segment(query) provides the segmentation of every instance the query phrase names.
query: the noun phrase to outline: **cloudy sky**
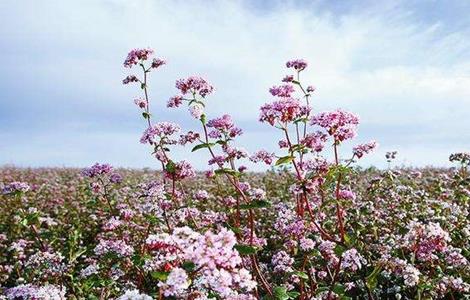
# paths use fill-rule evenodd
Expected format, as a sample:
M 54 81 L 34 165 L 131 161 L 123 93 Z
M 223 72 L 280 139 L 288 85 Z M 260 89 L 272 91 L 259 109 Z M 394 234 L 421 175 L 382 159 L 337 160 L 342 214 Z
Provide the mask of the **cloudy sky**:
M 105 162 L 128 167 L 156 167 L 147 147 L 138 142 L 145 125 L 132 101 L 139 91 L 136 87 L 124 86 L 120 82 L 127 72 L 121 65 L 129 49 L 137 47 L 153 47 L 158 55 L 168 60 L 168 65 L 152 75 L 150 86 L 155 119 L 179 122 L 186 129 L 192 129 L 196 125 L 185 110 L 170 111 L 164 107 L 166 100 L 175 93 L 174 80 L 195 74 L 205 77 L 216 87 L 216 92 L 209 100 L 208 114 L 213 117 L 228 112 L 246 133 L 238 143 L 250 151 L 261 148 L 274 149 L 280 134 L 268 126 L 257 122 L 259 106 L 271 100 L 267 90 L 285 75 L 284 62 L 292 58 L 303 58 L 309 61 L 309 67 L 304 76 L 305 81 L 315 85 L 314 110 L 321 111 L 342 108 L 355 112 L 361 119 L 357 143 L 375 139 L 381 144 L 380 150 L 363 161 L 364 165 L 383 165 L 385 151 L 399 150 L 399 164 L 420 166 L 429 165 L 445 165 L 450 152 L 470 150 L 470 5 L 470 1 L 238 1 L 83 0 L 79 1 L 47 0 L 1 0 L 0 5 L 0 54 L 2 59 L 0 77 L 0 164 L 15 164 L 21 166 L 85 166 L 95 162 Z M 191 159 L 195 166 L 201 169 L 208 158 L 201 153 Z M 188 157 L 188 150 L 176 152 L 176 157 Z

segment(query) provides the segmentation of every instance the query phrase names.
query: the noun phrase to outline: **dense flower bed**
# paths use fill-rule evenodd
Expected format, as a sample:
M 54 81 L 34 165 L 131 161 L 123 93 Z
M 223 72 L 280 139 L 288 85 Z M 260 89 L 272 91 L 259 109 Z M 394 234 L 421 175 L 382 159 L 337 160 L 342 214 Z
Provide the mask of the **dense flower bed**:
M 375 141 L 355 146 L 350 154 L 344 154 L 342 143 L 355 137 L 359 119 L 356 115 L 339 109 L 327 112 L 314 112 L 311 105 L 315 87 L 301 83 L 301 73 L 308 71 L 306 60 L 293 60 L 286 63 L 289 74 L 269 90 L 273 100 L 260 107 L 259 121 L 273 128 L 273 137 L 279 136 L 279 154 L 261 150 L 250 154 L 235 143 L 243 132 L 229 115 L 214 117 L 206 115 L 205 108 L 215 90 L 207 80 L 194 76 L 176 81 L 177 94 L 168 100 L 168 108 L 186 107 L 200 130 L 186 132 L 177 124 L 163 120 L 154 121 L 150 108 L 148 76 L 166 64 L 163 59 L 155 58 L 152 49 L 134 49 L 128 55 L 123 66 L 141 73 L 128 75 L 123 84 L 136 84 L 143 94 L 134 101 L 147 126 L 139 141 L 149 146 L 161 171 L 115 169 L 107 164 L 96 164 L 83 170 L 65 169 L 20 169 L 5 167 L 1 169 L 0 232 L 0 299 L 143 299 L 425 299 L 470 297 L 470 199 L 469 153 L 452 154 L 450 160 L 459 164 L 453 169 L 414 169 L 362 170 L 354 164 L 377 147 Z M 187 152 L 206 151 L 208 170 L 198 174 L 187 160 L 177 161 L 171 157 L 172 149 L 191 145 Z M 245 165 L 247 161 L 267 165 L 270 170 L 265 173 L 250 173 Z M 391 165 L 397 153 L 391 152 L 385 157 Z M 332 153 L 332 160 L 325 154 Z

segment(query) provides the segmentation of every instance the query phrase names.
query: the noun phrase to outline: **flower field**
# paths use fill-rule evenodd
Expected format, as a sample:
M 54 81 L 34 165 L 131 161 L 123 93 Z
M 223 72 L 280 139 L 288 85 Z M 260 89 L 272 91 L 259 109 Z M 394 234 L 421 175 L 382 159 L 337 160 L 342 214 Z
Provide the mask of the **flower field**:
M 160 120 L 152 115 L 151 87 L 147 79 L 166 65 L 165 60 L 156 57 L 152 49 L 134 49 L 125 58 L 124 67 L 132 71 L 122 82 L 136 91 L 135 110 L 145 129 L 139 141 L 150 149 L 158 170 L 132 170 L 115 168 L 103 162 L 81 170 L 50 168 L 26 169 L 4 166 L 0 171 L 0 299 L 278 299 L 470 299 L 470 153 L 456 153 L 449 156 L 455 167 L 447 169 L 417 169 L 393 167 L 396 152 L 387 152 L 388 170 L 359 168 L 356 163 L 379 146 L 375 141 L 354 146 L 351 153 L 342 148 L 344 142 L 354 140 L 360 120 L 355 114 L 340 109 L 324 112 L 314 111 L 315 87 L 302 82 L 302 74 L 309 71 L 307 62 L 299 58 L 285 63 L 287 75 L 269 90 L 268 102 L 260 107 L 259 121 L 272 129 L 273 144 L 279 146 L 276 154 L 264 150 L 248 153 L 236 140 L 244 132 L 229 115 L 209 116 L 205 109 L 216 97 L 213 86 L 204 78 L 194 76 L 176 81 L 174 94 L 167 102 L 168 109 L 188 109 L 188 117 L 201 129 L 187 132 L 171 120 Z M 198 172 L 191 165 L 191 152 L 207 153 L 207 170 Z M 187 160 L 175 160 L 171 153 L 178 146 L 187 150 Z M 251 172 L 247 166 L 254 163 L 266 166 L 266 172 Z

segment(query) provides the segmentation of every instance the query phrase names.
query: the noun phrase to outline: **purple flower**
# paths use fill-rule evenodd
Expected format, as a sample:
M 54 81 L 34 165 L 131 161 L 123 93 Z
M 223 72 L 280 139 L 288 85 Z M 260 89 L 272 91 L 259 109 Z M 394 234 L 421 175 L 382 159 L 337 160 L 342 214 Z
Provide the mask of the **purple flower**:
M 26 183 L 25 182 L 21 182 L 15 181 L 16 182 L 12 182 L 4 186 L 4 187 L 2 190 L 2 194 L 7 194 L 22 193 L 26 192 L 30 190 L 30 186 Z
M 162 59 L 158 58 L 154 58 L 151 65 L 152 66 L 150 67 L 155 69 L 160 67 L 161 66 L 166 64 L 166 61 Z
M 203 98 L 212 93 L 214 89 L 206 80 L 200 77 L 196 76 L 192 76 L 186 79 L 181 79 L 176 81 L 176 88 L 180 90 L 183 95 L 185 95 L 189 93 L 198 94 Z
M 336 142 L 341 142 L 345 140 L 353 138 L 356 134 L 356 128 L 359 123 L 358 117 L 351 113 L 343 111 L 338 109 L 334 111 L 328 112 L 323 112 L 311 118 L 311 125 L 317 125 L 326 129 L 329 135 L 333 136 Z
M 103 164 L 95 163 L 94 165 L 88 168 L 83 169 L 81 173 L 83 174 L 81 175 L 88 177 L 93 178 L 97 176 L 108 174 L 112 172 L 113 168 L 110 164 Z
M 293 68 L 298 71 L 302 71 L 303 70 L 307 67 L 308 63 L 305 60 L 301 59 L 296 59 L 287 62 L 286 65 L 287 68 Z
M 279 86 L 274 86 L 268 91 L 274 96 L 280 97 L 282 98 L 291 97 L 292 93 L 296 92 L 295 91 L 294 87 L 292 85 L 288 84 Z
M 358 145 L 353 148 L 353 154 L 359 158 L 360 158 L 364 155 L 370 153 L 376 149 L 378 145 L 379 144 L 375 141 L 372 141 L 367 143 Z
M 148 59 L 154 52 L 152 49 L 148 48 L 144 49 L 134 49 L 129 52 L 127 57 L 124 62 L 124 67 L 130 68 L 135 65 L 136 65 L 140 62 Z
M 183 100 L 183 97 L 179 95 L 178 95 L 170 98 L 167 103 L 167 107 L 170 108 L 178 107 L 182 104 Z
M 139 79 L 134 75 L 128 75 L 127 77 L 123 79 L 122 83 L 124 84 L 128 84 L 134 82 L 139 82 Z

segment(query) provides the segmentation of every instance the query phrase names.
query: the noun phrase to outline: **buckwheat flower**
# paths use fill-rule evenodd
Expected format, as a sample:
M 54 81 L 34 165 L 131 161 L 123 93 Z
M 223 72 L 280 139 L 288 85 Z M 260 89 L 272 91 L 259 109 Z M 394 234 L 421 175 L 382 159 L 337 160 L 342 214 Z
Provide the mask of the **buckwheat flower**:
M 95 163 L 94 165 L 88 168 L 84 168 L 81 173 L 84 176 L 92 178 L 102 175 L 105 175 L 110 173 L 113 171 L 113 167 L 109 164 L 103 164 Z
M 315 246 L 315 242 L 311 239 L 307 238 L 301 238 L 299 242 L 300 246 L 300 248 L 304 251 L 306 251 L 313 250 Z
M 221 117 L 212 119 L 207 122 L 207 127 L 216 129 L 223 132 L 227 132 L 234 127 L 234 124 L 230 115 L 226 114 Z
M 315 91 L 316 89 L 314 86 L 310 85 L 309 85 L 306 90 L 308 93 L 311 93 Z
M 208 95 L 212 93 L 214 89 L 206 80 L 200 77 L 196 76 L 192 76 L 186 79 L 181 79 L 176 81 L 176 88 L 180 90 L 183 95 L 185 95 L 189 93 L 193 94 L 197 94 L 204 98 Z
M 121 240 L 105 240 L 101 239 L 100 241 L 99 239 L 99 244 L 96 246 L 94 250 L 95 254 L 99 256 L 104 255 L 108 253 L 113 253 L 119 256 L 123 257 L 127 257 L 131 256 L 134 252 L 134 250 L 131 246 L 127 245 L 125 241 Z
M 123 178 L 121 174 L 117 173 L 114 173 L 110 175 L 109 179 L 111 183 L 116 183 L 114 184 L 121 183 L 123 179 Z
M 403 276 L 404 282 L 406 286 L 411 287 L 416 286 L 419 282 L 419 276 L 421 275 L 420 271 L 411 265 L 407 265 L 404 270 L 403 272 Z
M 199 190 L 194 194 L 194 198 L 196 198 L 198 200 L 204 200 L 208 199 L 209 195 L 207 191 L 205 190 Z
M 2 190 L 2 194 L 7 194 L 24 193 L 30 190 L 30 186 L 26 183 L 24 182 L 14 181 L 4 186 Z
M 112 231 L 116 229 L 120 226 L 122 225 L 122 221 L 118 218 L 113 216 L 113 217 L 106 222 L 102 227 L 104 231 Z
M 353 148 L 353 154 L 359 158 L 360 158 L 364 155 L 370 153 L 375 150 L 378 146 L 377 142 L 376 141 L 372 141 L 367 143 L 358 145 Z
M 349 270 L 353 272 L 355 272 L 360 269 L 362 268 L 362 264 L 364 263 L 364 258 L 358 253 L 356 249 L 353 248 L 346 251 L 342 254 L 341 268 L 344 270 Z
M 343 189 L 339 191 L 339 197 L 340 199 L 351 200 L 355 200 L 356 198 L 356 194 L 350 190 L 347 190 Z
M 256 152 L 251 156 L 250 155 L 250 160 L 255 163 L 257 163 L 261 161 L 268 165 L 271 165 L 273 161 L 274 157 L 274 155 L 273 153 L 269 153 L 265 150 L 260 150 Z
M 143 49 L 134 49 L 129 52 L 124 62 L 124 67 L 130 68 L 135 65 L 136 65 L 141 62 L 146 60 L 155 52 L 151 49 L 149 48 L 145 48 Z
M 143 145 L 147 143 L 152 144 L 156 142 L 156 137 L 162 138 L 171 136 L 172 135 L 180 131 L 181 129 L 179 125 L 174 123 L 168 122 L 160 122 L 158 123 L 153 125 L 145 130 L 140 140 L 140 141 Z
M 214 178 L 216 175 L 214 170 L 207 170 L 205 173 L 206 178 L 211 179 L 209 178 Z
M 94 274 L 97 274 L 99 271 L 99 266 L 95 264 L 91 264 L 86 267 L 86 268 L 81 270 L 80 273 L 80 277 L 82 278 L 86 278 Z
M 292 75 L 286 75 L 282 80 L 282 82 L 287 82 L 285 83 L 292 82 L 294 80 L 294 76 Z
M 279 273 L 291 272 L 293 271 L 292 266 L 294 262 L 294 259 L 288 255 L 285 251 L 280 251 L 273 255 L 272 260 L 271 262 L 274 267 L 274 272 Z
M 249 194 L 252 198 L 260 200 L 266 198 L 266 191 L 260 188 L 254 188 L 249 191 Z
M 49 284 L 42 286 L 37 286 L 29 284 L 24 285 L 20 285 L 6 290 L 5 293 L 8 299 L 17 299 L 52 300 L 61 300 L 65 299 L 66 288 L 61 286 Z
M 267 122 L 273 126 L 277 122 L 281 122 L 283 123 L 290 122 L 300 117 L 302 112 L 300 103 L 298 100 L 291 98 L 286 98 L 284 99 L 265 104 L 260 108 L 260 113 L 259 122 Z
M 295 91 L 294 87 L 292 85 L 288 84 L 279 86 L 274 86 L 268 91 L 274 96 L 275 96 L 283 98 L 287 98 L 291 97 L 292 93 L 296 92 Z
M 185 145 L 189 143 L 192 143 L 196 141 L 200 137 L 199 133 L 191 131 L 188 131 L 188 133 L 184 135 L 180 135 L 180 137 L 179 144 L 184 146 Z
M 326 140 L 327 142 L 327 138 L 326 134 L 317 131 L 317 132 L 307 134 L 300 142 L 300 143 L 306 147 L 311 149 L 316 152 L 320 152 L 323 150 Z
M 162 290 L 165 297 L 176 296 L 184 292 L 189 286 L 189 280 L 186 271 L 180 268 L 173 268 L 167 278 L 165 282 L 158 283 L 158 285 Z
M 351 113 L 340 110 L 336 110 L 329 112 L 323 112 L 311 118 L 311 125 L 317 125 L 321 127 L 326 129 L 329 135 L 333 136 L 336 142 L 341 142 L 348 139 L 355 137 L 356 133 L 356 128 L 359 123 L 358 117 Z
M 154 68 L 155 69 L 160 67 L 161 66 L 166 64 L 166 61 L 162 59 L 158 58 L 154 58 L 152 61 L 151 68 Z
M 245 172 L 247 169 L 247 167 L 242 165 L 239 167 L 238 166 L 238 171 L 241 173 Z
M 204 107 L 203 109 L 202 105 L 196 104 L 189 107 L 189 111 L 190 113 L 194 118 L 199 120 L 204 113 Z
M 250 186 L 249 182 L 243 181 L 244 182 L 239 182 L 238 185 L 239 189 L 243 191 L 244 192 L 246 192 L 251 189 L 251 184 Z
M 278 142 L 278 146 L 281 148 L 288 148 L 289 146 L 287 141 L 285 140 L 281 140 Z
M 220 166 L 224 164 L 226 160 L 226 157 L 222 155 L 216 155 L 208 161 L 208 164 L 211 165 L 216 164 Z
M 172 179 L 178 180 L 182 180 L 182 179 L 194 177 L 196 175 L 195 171 L 190 163 L 184 160 L 182 160 L 174 165 L 174 169 L 171 173 L 169 170 L 165 170 L 165 177 Z
M 147 107 L 147 103 L 145 99 L 141 98 L 137 98 L 133 100 L 135 101 L 134 102 L 139 108 L 144 109 Z
M 154 299 L 152 297 L 142 293 L 142 294 L 136 289 L 132 290 L 127 290 L 124 294 L 117 298 L 117 300 L 150 300 Z
M 183 100 L 183 97 L 179 95 L 177 95 L 170 98 L 167 103 L 167 107 L 169 108 L 173 108 L 178 107 L 182 104 Z
M 122 83 L 125 84 L 127 84 L 135 82 L 139 82 L 140 80 L 134 75 L 128 75 L 127 77 L 123 79 Z
M 302 59 L 297 59 L 286 62 L 286 66 L 288 68 L 293 68 L 297 71 L 301 71 L 305 69 L 306 68 L 308 64 L 307 61 L 306 61 Z

